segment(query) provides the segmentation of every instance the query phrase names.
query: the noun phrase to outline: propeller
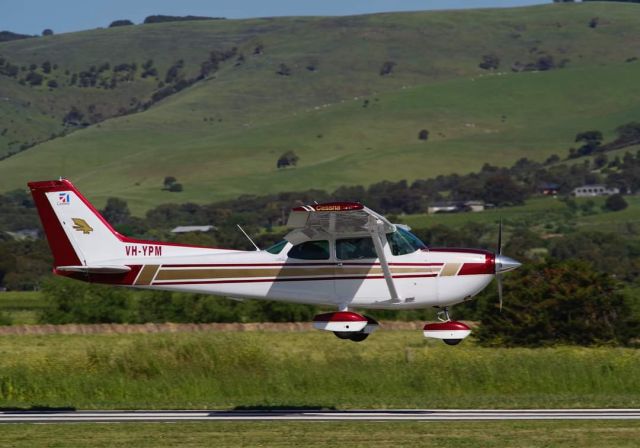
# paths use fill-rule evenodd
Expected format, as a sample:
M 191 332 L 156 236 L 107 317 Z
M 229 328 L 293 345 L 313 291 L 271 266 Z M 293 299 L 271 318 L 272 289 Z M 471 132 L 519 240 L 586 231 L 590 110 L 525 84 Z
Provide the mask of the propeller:
M 495 257 L 495 275 L 498 289 L 499 303 L 499 308 L 502 312 L 503 304 L 503 298 L 502 275 L 504 273 L 515 269 L 521 266 L 521 263 L 511 258 L 502 255 L 502 247 L 503 225 L 502 219 L 500 219 L 499 226 L 497 250 Z
M 498 270 L 496 264 L 496 279 L 498 291 L 499 301 L 499 310 L 501 313 L 503 306 L 503 295 L 502 278 L 502 274 Z M 497 248 L 498 250 L 496 258 L 500 259 L 502 254 L 502 244 L 503 226 L 503 222 L 501 218 L 499 222 L 498 243 Z

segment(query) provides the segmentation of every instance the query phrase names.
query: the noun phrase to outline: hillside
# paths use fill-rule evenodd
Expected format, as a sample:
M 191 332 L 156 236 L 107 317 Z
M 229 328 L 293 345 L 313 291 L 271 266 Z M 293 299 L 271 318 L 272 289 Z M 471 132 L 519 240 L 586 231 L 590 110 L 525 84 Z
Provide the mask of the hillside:
M 15 77 L 0 77 L 0 155 L 24 150 L 0 161 L 0 192 L 17 188 L 36 178 L 69 177 L 99 205 L 109 196 L 124 196 L 138 213 L 161 202 L 208 201 L 251 193 L 316 188 L 330 189 L 343 184 L 366 184 L 384 179 L 413 179 L 478 169 L 485 162 L 506 166 L 522 156 L 542 160 L 552 153 L 565 154 L 577 132 L 596 128 L 608 134 L 619 124 L 638 119 L 640 91 L 638 84 L 640 46 L 638 5 L 592 3 L 521 8 L 386 14 L 333 18 L 288 18 L 167 23 L 85 31 L 0 44 L 0 57 L 24 69 Z M 290 149 L 301 158 L 296 168 L 276 169 L 276 159 Z M 170 174 L 185 186 L 182 193 L 161 192 L 162 180 Z M 20 85 L 33 63 L 44 78 L 41 86 Z M 184 80 L 178 92 L 158 101 L 148 101 L 160 90 Z M 500 61 L 497 69 L 485 70 L 478 67 L 484 55 L 496 55 Z M 94 87 L 69 86 L 74 73 L 96 81 Z M 171 66 L 176 66 L 173 80 L 159 88 Z M 148 59 L 158 74 L 142 77 Z M 417 140 L 420 129 L 429 129 L 429 141 Z M 45 74 L 41 64 L 47 61 L 57 68 Z M 66 131 L 67 135 L 25 148 Z M 540 71 L 522 70 L 528 64 L 535 64 Z M 45 87 L 54 78 L 59 87 Z M 73 107 L 79 114 L 69 116 Z M 588 26 L 597 17 L 596 27 Z

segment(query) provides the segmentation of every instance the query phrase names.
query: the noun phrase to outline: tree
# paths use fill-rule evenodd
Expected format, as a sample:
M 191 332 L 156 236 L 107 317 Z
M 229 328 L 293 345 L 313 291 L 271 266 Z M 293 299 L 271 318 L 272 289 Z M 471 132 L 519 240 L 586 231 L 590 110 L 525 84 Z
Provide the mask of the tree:
M 640 122 L 630 122 L 615 128 L 618 135 L 616 142 L 630 144 L 635 144 L 640 142 Z
M 109 28 L 123 26 L 128 26 L 133 25 L 135 24 L 131 21 L 126 19 L 118 19 L 120 20 L 116 20 L 110 23 Z
M 616 194 L 609 196 L 606 200 L 604 205 L 604 209 L 611 211 L 620 211 L 626 209 L 628 205 L 624 198 L 621 194 Z
M 42 69 L 45 74 L 49 74 L 51 71 L 52 65 L 49 60 L 45 61 L 44 61 L 41 66 Z
M 498 69 L 500 61 L 500 60 L 496 55 L 492 54 L 482 55 L 482 60 L 479 65 L 480 68 L 487 70 L 493 70 Z
M 429 135 L 429 131 L 425 129 L 421 129 L 423 130 L 420 130 L 418 136 L 419 140 L 426 141 L 428 140 Z
M 124 224 L 129 220 L 130 216 L 130 212 L 128 208 L 127 202 L 121 199 L 113 197 L 109 197 L 107 201 L 105 208 L 101 212 L 104 218 L 113 226 Z
M 527 197 L 527 193 L 525 189 L 514 181 L 509 175 L 500 173 L 491 176 L 486 180 L 481 191 L 481 196 L 486 202 L 500 206 L 509 205 L 517 205 L 522 204 Z
M 173 185 L 177 180 L 175 177 L 171 176 L 166 176 L 163 181 L 164 189 L 169 189 L 171 185 Z
M 572 260 L 564 262 L 552 262 L 526 265 L 505 277 L 505 305 L 502 312 L 498 311 L 496 301 L 491 300 L 480 306 L 481 326 L 476 334 L 481 344 L 507 346 L 540 346 L 558 344 L 568 344 L 589 345 L 607 343 L 630 344 L 640 325 L 634 318 L 613 277 L 596 270 L 586 262 Z
M 290 76 L 292 72 L 291 71 L 291 70 L 286 64 L 282 63 L 279 66 L 278 70 L 275 72 L 279 75 L 284 76 Z
M 278 159 L 277 164 L 277 168 L 283 168 L 289 166 L 296 166 L 299 159 L 299 158 L 295 153 L 294 151 L 290 150 L 288 151 L 287 151 Z
M 44 29 L 42 32 L 42 36 L 50 36 L 54 34 L 53 30 L 49 29 Z
M 596 130 L 592 130 L 583 132 L 577 134 L 575 138 L 575 142 L 583 142 L 583 146 L 581 146 L 577 151 L 577 155 L 582 156 L 589 155 L 598 149 L 603 139 L 603 136 L 601 132 Z
M 40 74 L 36 72 L 31 71 L 26 75 L 25 80 L 32 86 L 34 86 L 41 85 L 44 79 L 44 77 Z
M 380 69 L 379 73 L 381 76 L 385 76 L 391 74 L 393 71 L 396 64 L 394 61 L 385 61 Z
M 82 121 L 84 116 L 82 112 L 73 105 L 70 110 L 63 118 L 63 124 L 67 125 L 76 126 L 80 125 Z
M 169 191 L 172 192 L 179 192 L 183 191 L 183 187 L 182 184 L 178 183 L 176 178 L 172 176 L 167 176 L 164 180 L 164 185 L 163 190 Z

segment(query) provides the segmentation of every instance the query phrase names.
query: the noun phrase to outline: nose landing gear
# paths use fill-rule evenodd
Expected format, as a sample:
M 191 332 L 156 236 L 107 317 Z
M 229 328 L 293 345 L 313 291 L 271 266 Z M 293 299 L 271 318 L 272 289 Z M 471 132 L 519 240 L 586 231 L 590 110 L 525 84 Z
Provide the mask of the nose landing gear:
M 442 311 L 438 312 L 437 317 L 440 322 L 433 322 L 425 324 L 423 333 L 425 337 L 429 338 L 440 339 L 448 345 L 456 345 L 458 344 L 471 333 L 471 328 L 461 322 L 451 320 L 449 314 L 448 307 L 445 307 Z

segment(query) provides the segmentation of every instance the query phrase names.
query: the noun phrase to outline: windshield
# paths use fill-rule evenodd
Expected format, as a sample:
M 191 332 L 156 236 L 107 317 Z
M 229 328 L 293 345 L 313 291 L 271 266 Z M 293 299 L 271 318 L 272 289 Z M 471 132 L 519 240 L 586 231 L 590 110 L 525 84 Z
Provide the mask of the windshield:
M 426 249 L 427 247 L 420 239 L 410 232 L 399 227 L 397 227 L 395 232 L 386 235 L 389 244 L 393 255 L 400 255 L 409 254 L 421 249 Z
M 279 254 L 285 246 L 286 246 L 287 242 L 286 240 L 283 240 L 266 249 L 266 251 L 272 254 Z

